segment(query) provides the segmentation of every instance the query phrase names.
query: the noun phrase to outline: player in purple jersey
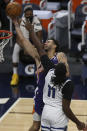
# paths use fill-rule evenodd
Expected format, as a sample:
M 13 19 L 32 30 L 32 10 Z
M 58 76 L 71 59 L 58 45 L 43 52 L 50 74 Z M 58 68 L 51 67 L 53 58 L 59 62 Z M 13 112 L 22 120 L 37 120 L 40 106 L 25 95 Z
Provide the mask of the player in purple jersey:
M 39 72 L 38 75 L 37 79 L 38 77 L 37 87 L 35 91 L 34 102 L 33 117 L 33 123 L 30 129 L 28 130 L 31 131 L 38 131 L 40 128 L 41 116 L 44 104 L 43 101 L 43 89 L 45 81 L 46 72 L 43 70 L 44 71 L 40 70 L 42 68 L 42 65 L 39 66 L 40 69 L 37 69 L 40 71 L 36 71 Z M 67 64 L 67 59 L 65 54 L 61 52 L 59 53 L 58 54 L 59 46 L 58 42 L 54 39 L 50 38 L 52 39 L 47 40 L 45 44 L 44 43 L 44 48 L 48 56 L 53 63 L 56 64 L 61 61 L 66 61 Z M 68 64 L 67 65 L 68 67 Z M 67 69 L 68 71 L 68 68 Z
M 42 99 L 43 95 L 43 90 L 45 79 L 46 72 L 45 74 L 44 70 L 40 72 L 39 71 L 37 78 L 38 78 L 37 83 L 37 88 L 36 88 L 34 100 L 35 100 L 35 112 L 39 114 L 41 116 L 42 111 L 44 103 L 43 105 L 43 97 Z M 53 57 L 52 59 L 49 59 L 55 64 L 59 63 L 58 62 L 58 60 L 56 56 L 57 55 L 54 56 Z M 52 41 L 54 40 L 49 40 Z M 52 43 L 53 45 L 53 42 Z M 49 52 L 49 51 L 48 50 L 48 52 Z M 54 55 L 54 52 L 53 54 Z
M 41 64 L 40 65 L 38 68 L 37 73 L 38 76 L 36 77 L 38 78 L 37 83 L 37 87 L 35 91 L 34 102 L 35 100 L 34 108 L 35 112 L 34 110 L 33 117 L 33 124 L 29 130 L 30 131 L 35 130 L 33 131 L 38 131 L 40 127 L 41 116 L 44 104 L 43 101 L 43 89 L 45 81 L 45 76 L 46 74 Z M 58 62 L 57 56 L 56 55 L 58 51 L 59 47 L 59 46 L 56 40 L 52 39 L 49 39 L 49 41 L 48 39 L 44 45 L 45 51 L 46 49 L 47 54 L 52 62 L 55 64 L 59 63 Z
M 43 90 L 45 79 L 46 72 L 45 74 L 44 70 L 44 68 L 42 71 L 38 71 L 37 76 L 37 86 L 34 99 L 35 101 L 35 112 L 36 112 L 40 115 L 41 115 L 43 107 L 43 102 L 42 98 L 43 94 Z M 48 43 L 48 49 L 46 50 L 47 54 L 50 52 L 51 56 L 50 60 L 55 64 L 59 63 L 58 62 L 58 60 L 56 56 L 56 51 L 58 51 L 58 46 L 57 41 L 56 43 L 54 39 L 52 39 L 48 40 L 45 44 L 44 47 L 45 49 L 45 45 L 47 45 Z M 42 65 L 40 63 L 40 67 L 39 65 L 38 70 L 41 69 L 42 69 Z M 53 48 L 52 46 L 50 46 L 50 50 L 49 48 L 49 45 L 52 45 L 53 45 L 57 48 Z

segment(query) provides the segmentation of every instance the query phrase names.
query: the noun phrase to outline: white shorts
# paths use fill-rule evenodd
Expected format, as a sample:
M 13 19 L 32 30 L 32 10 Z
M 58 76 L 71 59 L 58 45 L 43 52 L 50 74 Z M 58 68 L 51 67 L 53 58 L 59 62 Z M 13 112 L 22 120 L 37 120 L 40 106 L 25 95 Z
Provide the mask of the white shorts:
M 46 130 L 47 131 L 51 131 L 49 130 L 54 131 L 66 131 L 67 123 L 68 125 L 68 120 L 64 114 L 62 110 L 63 109 L 59 109 L 51 106 L 45 105 L 43 109 L 41 120 L 41 129 L 45 131 Z
M 38 113 L 34 112 L 33 116 L 33 120 L 36 121 L 41 121 L 41 117 Z
M 41 130 L 44 131 L 67 131 L 67 126 L 62 128 L 50 128 L 41 126 Z

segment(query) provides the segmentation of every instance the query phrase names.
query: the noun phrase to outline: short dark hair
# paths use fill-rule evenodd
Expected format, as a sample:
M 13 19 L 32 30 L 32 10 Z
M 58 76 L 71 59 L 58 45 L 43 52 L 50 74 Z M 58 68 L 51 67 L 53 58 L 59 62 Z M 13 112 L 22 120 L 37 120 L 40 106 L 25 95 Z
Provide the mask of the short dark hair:
M 66 71 L 67 73 L 66 67 L 64 63 L 58 63 L 55 67 L 54 75 L 56 76 L 53 76 L 51 80 L 52 80 L 52 82 L 54 85 L 55 86 L 59 85 L 60 86 L 63 84 L 66 79 Z
M 24 13 L 26 13 L 26 11 L 33 11 L 32 5 L 26 5 L 24 8 Z
M 55 52 L 58 52 L 59 50 L 59 42 L 55 39 L 51 37 L 51 38 L 48 39 L 51 40 L 52 40 L 56 46 L 56 48 Z

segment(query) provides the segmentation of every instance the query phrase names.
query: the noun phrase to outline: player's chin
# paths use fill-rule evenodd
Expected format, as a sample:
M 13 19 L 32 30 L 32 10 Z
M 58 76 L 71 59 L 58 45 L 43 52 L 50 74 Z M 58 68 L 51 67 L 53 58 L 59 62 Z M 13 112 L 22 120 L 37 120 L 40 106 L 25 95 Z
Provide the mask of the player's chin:
M 48 49 L 46 48 L 43 49 L 47 52 L 48 52 Z
M 46 46 L 44 46 L 44 50 L 47 51 L 48 51 L 48 47 Z

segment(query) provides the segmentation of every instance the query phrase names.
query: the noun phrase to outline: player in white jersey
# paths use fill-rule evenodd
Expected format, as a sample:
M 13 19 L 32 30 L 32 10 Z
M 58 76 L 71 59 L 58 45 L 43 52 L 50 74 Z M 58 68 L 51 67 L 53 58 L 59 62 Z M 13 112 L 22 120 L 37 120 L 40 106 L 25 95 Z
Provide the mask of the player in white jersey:
M 23 33 L 24 37 L 27 39 L 29 39 L 29 31 L 25 28 L 25 24 L 26 20 L 30 20 L 30 21 L 34 27 L 34 30 L 40 40 L 42 40 L 42 27 L 40 22 L 37 16 L 33 15 L 33 9 L 31 5 L 26 5 L 28 6 L 25 6 L 24 10 L 24 14 L 20 22 L 20 28 Z M 10 84 L 12 85 L 10 86 L 14 86 L 18 84 L 19 80 L 18 71 L 17 73 L 18 68 L 19 58 L 19 53 L 21 49 L 22 51 L 22 48 L 16 43 L 15 42 L 12 58 L 13 68 L 13 72 L 12 79 Z
M 30 30 L 31 36 L 33 39 L 35 45 L 37 49 L 40 56 L 41 62 L 43 66 L 45 71 L 49 73 L 47 74 L 46 78 L 48 79 L 45 79 L 46 81 L 44 89 L 44 93 L 43 97 L 45 104 L 42 115 L 42 119 L 41 123 L 42 127 L 42 130 L 46 131 L 50 130 L 49 131 L 53 130 L 62 131 L 66 130 L 66 127 L 68 122 L 68 118 L 72 120 L 77 126 L 79 130 L 81 130 L 85 129 L 85 124 L 77 119 L 75 115 L 73 113 L 70 107 L 71 98 L 73 90 L 73 88 L 71 80 L 68 80 L 67 82 L 66 71 L 66 67 L 63 63 L 59 63 L 61 64 L 55 66 L 50 60 L 46 54 L 45 49 L 44 51 L 43 46 L 36 36 L 36 35 L 34 32 L 32 25 L 30 23 Z M 36 57 L 32 49 L 33 49 L 31 44 L 23 35 L 21 31 L 17 22 L 17 19 L 13 18 L 15 19 L 13 20 L 17 34 L 18 37 L 20 42 L 18 43 L 21 44 L 28 54 L 31 54 L 34 58 Z M 51 105 L 49 101 L 46 104 L 46 97 L 53 97 L 49 100 L 51 100 Z M 45 90 L 46 86 L 48 88 L 48 92 L 47 94 L 47 90 Z M 51 75 L 50 76 L 50 77 L 47 76 Z M 62 65 L 62 69 L 61 67 Z M 49 107 L 50 105 L 50 109 Z M 44 113 L 45 111 L 45 115 Z M 56 118 L 56 122 L 55 120 Z M 48 109 L 50 110 L 47 110 Z
M 59 63 L 56 69 L 53 69 L 49 70 L 49 71 L 46 77 L 45 78 L 45 84 L 43 92 L 43 101 L 45 104 L 42 114 L 41 124 L 42 130 L 51 131 L 49 130 L 56 131 L 65 131 L 67 128 L 68 121 L 68 117 L 66 115 L 63 110 L 62 103 L 63 105 L 63 98 L 67 100 L 71 100 L 72 95 L 73 91 L 73 87 L 72 83 L 70 79 L 66 77 L 66 68 L 64 64 L 63 63 Z M 53 81 L 52 83 L 52 79 L 53 77 Z M 57 76 L 55 75 L 56 73 L 57 75 Z M 55 80 L 56 78 L 56 82 Z

